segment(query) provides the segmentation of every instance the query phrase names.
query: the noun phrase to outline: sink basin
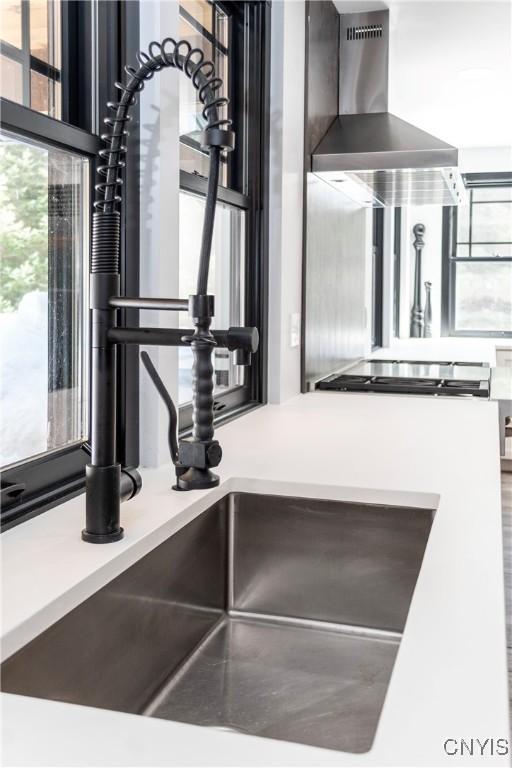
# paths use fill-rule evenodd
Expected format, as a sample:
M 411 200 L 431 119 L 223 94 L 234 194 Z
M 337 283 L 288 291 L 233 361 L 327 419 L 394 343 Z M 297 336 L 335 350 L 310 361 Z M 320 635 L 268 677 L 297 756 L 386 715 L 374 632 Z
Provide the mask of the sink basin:
M 167 719 L 356 753 L 368 751 L 372 744 L 432 524 L 433 510 L 253 494 L 233 493 L 218 502 L 3 663 L 1 670 L 3 691 Z

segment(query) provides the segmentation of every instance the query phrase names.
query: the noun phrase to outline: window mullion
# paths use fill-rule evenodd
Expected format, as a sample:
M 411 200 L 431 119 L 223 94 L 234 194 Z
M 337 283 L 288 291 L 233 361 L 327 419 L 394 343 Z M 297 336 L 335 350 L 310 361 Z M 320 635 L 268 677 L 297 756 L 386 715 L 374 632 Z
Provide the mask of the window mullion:
M 30 55 L 29 60 L 29 67 L 31 72 L 35 71 L 40 74 L 59 83 L 61 79 L 61 74 L 59 70 L 52 65 L 47 63 L 36 57 Z
M 472 242 L 473 220 L 473 191 L 471 188 L 470 193 L 469 219 L 469 233 L 468 237 L 469 241 L 469 256 L 472 257 Z
M 247 210 L 251 207 L 251 200 L 248 196 L 228 187 L 219 186 L 217 197 L 219 201 L 231 206 Z M 180 189 L 205 197 L 207 189 L 207 179 L 196 174 L 192 174 L 180 169 Z
M 7 131 L 50 144 L 60 148 L 65 149 L 89 156 L 95 156 L 100 147 L 100 141 L 97 135 L 68 124 L 0 97 L 0 103 L 2 118 L 2 128 Z
M 23 59 L 22 63 L 23 91 L 23 103 L 28 106 L 31 104 L 31 82 L 30 59 L 30 5 L 29 0 L 22 0 L 21 7 L 22 37 L 22 47 Z

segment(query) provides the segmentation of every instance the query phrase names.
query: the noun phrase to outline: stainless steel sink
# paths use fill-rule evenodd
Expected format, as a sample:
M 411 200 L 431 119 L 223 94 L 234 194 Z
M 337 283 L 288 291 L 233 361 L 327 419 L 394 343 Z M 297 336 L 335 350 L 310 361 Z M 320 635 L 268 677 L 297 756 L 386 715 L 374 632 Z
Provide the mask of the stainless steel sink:
M 2 689 L 11 692 L 225 729 L 350 752 L 365 752 L 371 747 L 432 524 L 433 510 L 236 493 L 225 497 L 2 664 Z

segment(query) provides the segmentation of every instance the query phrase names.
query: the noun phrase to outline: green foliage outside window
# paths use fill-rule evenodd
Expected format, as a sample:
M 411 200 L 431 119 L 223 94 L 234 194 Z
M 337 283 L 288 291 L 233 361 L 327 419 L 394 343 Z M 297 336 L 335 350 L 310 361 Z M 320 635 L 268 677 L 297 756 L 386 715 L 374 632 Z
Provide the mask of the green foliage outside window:
M 48 291 L 48 153 L 36 147 L 7 140 L 0 144 L 0 312 L 15 312 L 24 294 L 34 290 Z

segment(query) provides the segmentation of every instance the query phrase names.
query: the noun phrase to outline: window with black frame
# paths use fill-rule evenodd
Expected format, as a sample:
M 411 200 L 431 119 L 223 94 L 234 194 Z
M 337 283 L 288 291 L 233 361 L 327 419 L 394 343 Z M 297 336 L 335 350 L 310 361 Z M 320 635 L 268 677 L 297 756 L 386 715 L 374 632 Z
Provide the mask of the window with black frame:
M 490 336 L 512 336 L 512 175 L 507 173 L 499 174 L 482 174 L 466 174 L 465 179 L 468 196 L 467 204 L 454 208 L 445 208 L 443 214 L 443 335 Z
M 89 321 L 87 292 L 90 213 L 95 157 L 99 147 L 99 114 L 94 114 L 94 106 L 106 102 L 118 73 L 118 60 L 123 47 L 116 31 L 115 39 L 105 35 L 104 29 L 122 29 L 118 5 L 73 0 L 8 0 L 0 4 L 1 27 L 0 246 L 0 465 L 2 472 L 2 528 L 47 508 L 60 499 L 78 492 L 84 485 L 84 467 L 88 459 L 89 404 L 88 349 Z M 131 13 L 138 15 L 138 3 L 131 3 Z M 93 76 L 101 68 L 101 86 Z
M 180 0 L 180 36 L 202 50 L 215 65 L 216 71 L 223 80 L 223 90 L 216 95 L 230 98 L 229 110 L 221 106 L 221 118 L 231 118 L 236 135 L 236 149 L 223 158 L 216 216 L 208 291 L 215 295 L 215 316 L 212 328 L 226 328 L 230 326 L 255 325 L 262 329 L 264 290 L 264 223 L 263 214 L 264 174 L 265 80 L 264 31 L 266 3 L 218 3 L 205 0 Z M 209 156 L 201 148 L 196 138 L 205 125 L 196 91 L 185 77 L 180 80 L 180 193 L 179 290 L 182 297 L 193 294 L 198 262 Z M 214 353 L 215 385 L 214 394 L 216 415 L 221 416 L 263 398 L 262 353 L 256 354 L 252 367 L 244 368 L 235 366 L 227 350 L 216 349 Z M 179 397 L 181 430 L 191 425 L 191 350 L 185 347 L 179 350 Z M 182 314 L 179 319 L 183 328 L 190 327 L 188 319 Z
M 63 3 L 59 0 L 31 0 L 27 3 L 23 0 L 4 0 L 0 5 L 2 88 L 2 97 L 58 119 L 62 117 L 61 70 L 62 63 L 62 39 L 61 30 Z

